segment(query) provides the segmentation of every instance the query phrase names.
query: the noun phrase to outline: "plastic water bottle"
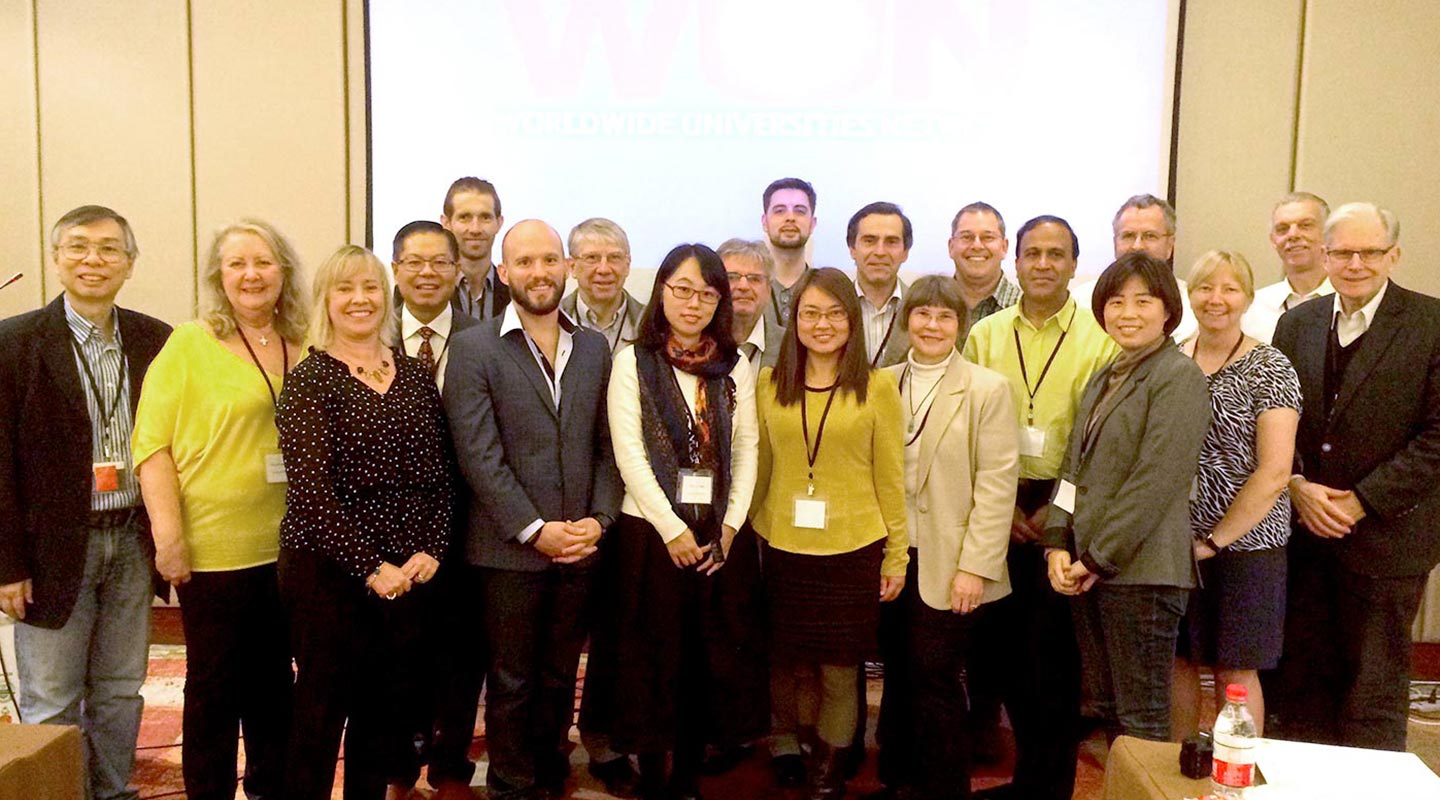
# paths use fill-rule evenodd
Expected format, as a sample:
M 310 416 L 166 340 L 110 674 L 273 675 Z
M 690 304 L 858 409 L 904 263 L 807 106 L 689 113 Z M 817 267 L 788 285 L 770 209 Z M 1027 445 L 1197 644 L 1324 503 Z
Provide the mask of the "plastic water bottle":
M 1253 783 L 1256 756 L 1257 734 L 1254 719 L 1247 707 L 1248 691 L 1243 685 L 1229 684 L 1226 688 L 1226 702 L 1219 714 L 1213 728 L 1214 751 L 1211 784 L 1211 796 L 1216 800 L 1243 800 Z

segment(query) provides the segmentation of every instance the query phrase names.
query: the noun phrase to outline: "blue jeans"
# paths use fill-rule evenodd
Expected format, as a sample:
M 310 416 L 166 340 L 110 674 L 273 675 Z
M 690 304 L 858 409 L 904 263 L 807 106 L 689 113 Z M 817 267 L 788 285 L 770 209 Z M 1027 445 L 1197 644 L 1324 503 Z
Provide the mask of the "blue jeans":
M 20 683 L 18 707 L 24 723 L 76 725 L 82 729 L 88 766 L 89 796 L 94 800 L 133 800 L 139 796 L 129 786 L 143 706 L 140 689 L 146 674 L 150 623 L 151 568 L 138 539 L 139 530 L 134 526 L 90 530 L 83 578 L 75 605 L 65 625 L 55 631 L 18 623 L 14 633 Z
M 1102 580 L 1089 591 L 1073 599 L 1076 635 L 1087 683 L 1095 687 L 1099 695 L 1093 698 L 1104 717 L 1118 723 L 1119 733 L 1153 741 L 1169 741 L 1170 729 L 1172 672 L 1180 621 L 1185 613 L 1190 589 L 1151 585 L 1108 585 Z

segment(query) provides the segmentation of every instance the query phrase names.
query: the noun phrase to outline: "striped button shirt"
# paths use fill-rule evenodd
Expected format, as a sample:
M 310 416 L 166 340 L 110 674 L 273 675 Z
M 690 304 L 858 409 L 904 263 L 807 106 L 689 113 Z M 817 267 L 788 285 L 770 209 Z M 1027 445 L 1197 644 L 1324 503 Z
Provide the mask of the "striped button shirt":
M 86 403 L 92 426 L 92 458 L 95 463 L 121 461 L 127 466 L 119 474 L 119 490 L 112 492 L 92 492 L 91 509 L 97 511 L 125 509 L 137 505 L 140 497 L 138 485 L 130 464 L 130 449 L 133 420 L 130 400 L 131 394 L 130 373 L 126 367 L 118 323 L 118 313 L 112 310 L 115 337 L 107 342 L 100 329 L 72 308 L 67 299 L 65 303 L 67 322 L 78 348 L 76 368 L 86 399 Z M 118 406 L 107 424 L 104 416 L 113 401 Z M 87 365 L 96 385 L 92 386 L 86 375 Z M 122 381 L 117 401 L 114 387 Z M 99 389 L 103 397 L 96 398 L 94 388 Z

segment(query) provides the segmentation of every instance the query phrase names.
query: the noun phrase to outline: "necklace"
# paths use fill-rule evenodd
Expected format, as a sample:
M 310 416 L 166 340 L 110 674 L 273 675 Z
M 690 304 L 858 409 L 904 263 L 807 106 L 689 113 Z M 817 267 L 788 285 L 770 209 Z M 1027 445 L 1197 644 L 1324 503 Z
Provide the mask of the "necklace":
M 259 334 L 257 340 L 262 347 L 268 347 L 271 341 L 270 334 L 273 333 L 273 324 L 265 326 L 272 329 L 269 334 L 257 326 L 248 326 Z M 244 337 L 243 329 L 248 325 L 237 322 L 237 329 L 241 331 L 242 340 Z
M 382 359 L 378 367 L 367 369 L 363 366 L 357 365 L 355 367 L 356 374 L 362 378 L 370 380 L 376 383 L 383 383 L 390 371 L 390 363 Z
M 918 408 L 914 402 L 914 374 L 907 363 L 905 371 L 908 382 L 907 402 L 910 412 L 907 433 L 914 434 L 916 422 L 915 418 L 920 408 L 926 408 L 928 402 L 936 390 L 940 381 L 935 381 L 921 400 Z
M 1223 369 L 1230 363 L 1244 342 L 1245 338 L 1244 332 L 1242 331 L 1234 346 L 1230 350 L 1226 357 L 1215 371 L 1218 372 Z M 1198 364 L 1199 346 L 1199 337 L 1197 336 L 1192 347 L 1191 359 Z M 1208 373 L 1212 375 L 1215 373 Z

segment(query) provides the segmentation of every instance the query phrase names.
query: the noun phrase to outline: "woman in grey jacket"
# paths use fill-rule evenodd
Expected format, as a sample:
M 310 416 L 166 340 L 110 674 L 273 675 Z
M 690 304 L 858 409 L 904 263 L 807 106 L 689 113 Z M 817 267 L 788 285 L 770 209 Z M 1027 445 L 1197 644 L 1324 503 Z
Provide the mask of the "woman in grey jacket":
M 1086 388 L 1071 437 L 1062 481 L 1056 486 L 1045 541 L 1052 588 L 1075 598 L 1073 607 L 1086 684 L 1094 689 L 1096 702 L 1119 733 L 1162 742 L 1169 737 L 1171 674 L 1179 623 L 1196 580 L 1189 520 L 1189 503 L 1200 451 L 1212 417 L 1204 374 L 1170 339 L 1183 314 L 1178 285 L 1167 265 L 1139 252 L 1124 255 L 1102 273 L 1091 301 L 1095 316 L 1124 351 L 1116 361 L 1095 375 Z

